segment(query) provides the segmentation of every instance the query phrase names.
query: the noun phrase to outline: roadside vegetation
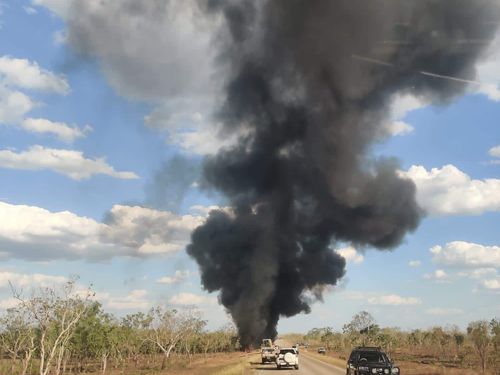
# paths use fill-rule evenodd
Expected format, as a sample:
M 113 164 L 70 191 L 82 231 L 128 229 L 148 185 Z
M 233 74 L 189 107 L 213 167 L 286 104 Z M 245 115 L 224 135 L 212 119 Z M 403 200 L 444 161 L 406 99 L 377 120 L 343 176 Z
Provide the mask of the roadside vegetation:
M 94 300 L 92 292 L 78 289 L 74 280 L 59 288 L 42 288 L 32 291 L 28 298 L 14 291 L 16 302 L 15 307 L 8 309 L 0 317 L 0 374 L 19 375 L 55 375 L 91 373 L 100 374 L 162 374 L 167 370 L 171 373 L 192 373 L 189 369 L 193 363 L 200 365 L 213 358 L 213 371 L 217 374 L 232 374 L 221 370 L 228 366 L 243 368 L 241 353 L 227 355 L 239 348 L 234 329 L 229 326 L 213 331 L 206 330 L 207 322 L 195 311 L 170 309 L 155 307 L 146 313 L 140 312 L 120 317 L 105 312 L 100 304 Z M 211 374 L 210 369 L 203 374 Z
M 359 346 L 376 346 L 381 347 L 399 364 L 405 369 L 405 374 L 496 374 L 500 374 L 500 319 L 494 319 L 490 321 L 476 321 L 469 323 L 466 332 L 455 326 L 440 327 L 438 326 L 423 330 L 404 331 L 398 328 L 384 328 L 379 326 L 368 312 L 363 311 L 355 315 L 350 322 L 344 325 L 342 331 L 335 331 L 331 327 L 315 328 L 309 331 L 306 335 L 296 334 L 284 336 L 288 341 L 305 343 L 309 343 L 309 352 L 314 352 L 315 348 L 322 346 L 326 348 L 329 357 L 337 361 L 327 361 L 338 365 L 338 360 L 342 358 L 344 367 L 352 348 Z

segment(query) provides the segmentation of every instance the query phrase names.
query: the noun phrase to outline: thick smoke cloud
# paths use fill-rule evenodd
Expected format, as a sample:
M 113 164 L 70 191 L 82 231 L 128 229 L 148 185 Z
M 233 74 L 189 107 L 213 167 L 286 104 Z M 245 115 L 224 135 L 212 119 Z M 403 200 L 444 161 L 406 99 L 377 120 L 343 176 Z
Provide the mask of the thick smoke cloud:
M 205 183 L 225 194 L 231 202 L 232 212 L 213 211 L 205 224 L 194 231 L 187 251 L 199 262 L 203 285 L 208 291 L 220 291 L 220 300 L 232 314 L 244 345 L 250 345 L 265 337 L 275 337 L 278 318 L 310 311 L 311 299 L 320 298 L 323 286 L 335 285 L 345 272 L 345 261 L 331 249 L 337 240 L 387 250 L 396 247 L 407 233 L 417 229 L 422 213 L 416 202 L 414 183 L 398 176 L 396 160 L 370 158 L 370 147 L 382 138 L 384 122 L 388 120 L 388 106 L 395 95 L 410 94 L 427 102 L 446 103 L 465 91 L 467 83 L 445 77 L 474 80 L 475 65 L 496 30 L 498 9 L 495 1 L 475 0 L 261 0 L 206 0 L 203 4 L 207 13 L 225 19 L 226 29 L 219 33 L 220 61 L 230 66 L 225 103 L 218 114 L 228 135 L 246 129 L 237 145 L 223 150 L 206 161 L 204 171 Z M 443 77 L 424 75 L 420 72 L 430 72 Z

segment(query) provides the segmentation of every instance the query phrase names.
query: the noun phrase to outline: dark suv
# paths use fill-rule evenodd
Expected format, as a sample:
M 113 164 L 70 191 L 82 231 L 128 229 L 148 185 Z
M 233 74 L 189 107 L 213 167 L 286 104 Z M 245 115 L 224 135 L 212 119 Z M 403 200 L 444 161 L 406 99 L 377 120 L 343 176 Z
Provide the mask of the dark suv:
M 400 375 L 400 368 L 395 366 L 389 358 L 379 347 L 357 347 L 352 352 L 348 361 L 346 375 L 350 375 L 379 374 L 377 375 L 395 374 Z

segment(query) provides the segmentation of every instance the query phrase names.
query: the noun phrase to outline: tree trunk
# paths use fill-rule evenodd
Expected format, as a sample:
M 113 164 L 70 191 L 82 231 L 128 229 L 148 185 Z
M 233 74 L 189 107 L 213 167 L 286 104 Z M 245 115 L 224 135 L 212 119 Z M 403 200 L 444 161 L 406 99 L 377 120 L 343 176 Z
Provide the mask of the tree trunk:
M 101 374 L 104 375 L 106 373 L 107 363 L 108 356 L 107 354 L 103 354 L 102 361 L 102 370 Z
M 28 369 L 31 359 L 33 352 L 32 350 L 29 350 L 26 354 L 25 358 L 24 358 L 22 366 L 22 370 L 21 375 L 26 375 L 28 370 Z
M 164 370 L 166 366 L 166 363 L 168 358 L 168 354 L 166 353 L 164 353 L 162 360 L 161 366 L 161 370 Z

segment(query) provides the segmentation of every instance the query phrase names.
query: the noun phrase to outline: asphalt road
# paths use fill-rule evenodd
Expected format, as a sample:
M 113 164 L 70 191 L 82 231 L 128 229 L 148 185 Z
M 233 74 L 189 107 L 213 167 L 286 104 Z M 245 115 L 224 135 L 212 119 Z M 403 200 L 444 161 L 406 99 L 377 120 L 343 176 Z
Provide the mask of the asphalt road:
M 328 364 L 307 356 L 301 353 L 299 357 L 299 371 L 292 368 L 288 369 L 283 369 L 277 370 L 276 365 L 274 364 L 269 364 L 263 365 L 257 364 L 253 366 L 254 370 L 254 374 L 261 375 L 269 375 L 274 374 L 284 375 L 288 374 L 292 375 L 345 375 L 345 369 Z

